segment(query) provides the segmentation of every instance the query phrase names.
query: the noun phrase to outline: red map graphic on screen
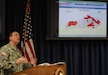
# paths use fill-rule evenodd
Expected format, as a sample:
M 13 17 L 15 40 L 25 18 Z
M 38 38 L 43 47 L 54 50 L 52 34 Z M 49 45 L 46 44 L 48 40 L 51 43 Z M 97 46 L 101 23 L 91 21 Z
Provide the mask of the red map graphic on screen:
M 98 20 L 93 17 L 89 15 L 88 14 L 85 18 L 84 16 L 84 20 L 87 20 L 84 22 L 88 23 L 85 25 L 88 27 L 96 28 L 95 27 L 99 26 L 101 22 L 99 21 L 101 20 Z M 78 25 L 78 21 L 69 21 L 68 23 L 68 27 L 73 26 L 77 26 Z
M 77 21 L 69 21 L 68 26 L 76 26 L 77 25 Z

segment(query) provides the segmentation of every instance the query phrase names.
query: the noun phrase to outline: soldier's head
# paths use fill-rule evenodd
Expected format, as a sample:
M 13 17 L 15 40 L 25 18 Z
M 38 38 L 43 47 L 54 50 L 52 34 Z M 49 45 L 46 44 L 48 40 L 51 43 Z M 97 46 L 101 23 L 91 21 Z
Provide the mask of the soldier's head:
M 20 43 L 20 36 L 19 32 L 15 31 L 14 30 L 11 34 L 10 32 L 9 39 L 12 44 L 18 45 L 16 44 Z

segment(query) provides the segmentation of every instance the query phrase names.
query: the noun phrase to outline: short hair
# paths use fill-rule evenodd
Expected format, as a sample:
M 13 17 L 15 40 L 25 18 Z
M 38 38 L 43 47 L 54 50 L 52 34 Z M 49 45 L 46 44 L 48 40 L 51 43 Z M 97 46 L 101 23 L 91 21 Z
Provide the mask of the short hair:
M 9 37 L 12 36 L 12 31 L 10 34 L 9 32 Z
M 9 37 L 12 36 L 13 32 L 19 32 L 17 31 L 13 31 L 9 33 Z

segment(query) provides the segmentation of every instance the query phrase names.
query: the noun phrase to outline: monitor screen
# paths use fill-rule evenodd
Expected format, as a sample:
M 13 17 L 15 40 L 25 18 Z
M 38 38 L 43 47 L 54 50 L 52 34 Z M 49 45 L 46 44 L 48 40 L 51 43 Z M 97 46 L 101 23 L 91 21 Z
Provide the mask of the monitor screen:
M 60 1 L 59 4 L 59 22 L 58 26 L 59 26 L 58 32 L 59 30 L 58 35 L 58 37 L 107 37 L 107 9 L 106 2 L 101 2 L 85 1 L 70 1 L 72 2 L 64 1 Z
M 54 7 L 57 9 L 55 13 L 56 14 L 54 15 L 58 17 L 52 18 L 50 18 L 54 20 L 52 25 L 48 27 L 46 27 L 52 29 L 50 34 L 52 37 L 50 38 L 59 38 L 57 39 L 61 38 L 66 39 L 70 38 L 68 39 L 79 38 L 106 38 L 108 37 L 107 34 L 107 30 L 108 32 L 107 27 L 107 2 L 99 1 L 56 1 L 57 5 Z M 52 14 L 53 16 L 54 14 L 54 13 Z M 55 22 L 57 23 L 54 23 Z

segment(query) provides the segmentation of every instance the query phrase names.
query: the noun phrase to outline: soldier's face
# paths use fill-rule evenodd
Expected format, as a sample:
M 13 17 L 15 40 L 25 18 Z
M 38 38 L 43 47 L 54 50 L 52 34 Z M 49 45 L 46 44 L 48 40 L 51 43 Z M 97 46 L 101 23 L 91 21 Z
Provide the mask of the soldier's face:
M 20 41 L 20 36 L 18 32 L 13 32 L 11 37 L 11 41 L 16 42 L 14 43 L 19 43 Z

